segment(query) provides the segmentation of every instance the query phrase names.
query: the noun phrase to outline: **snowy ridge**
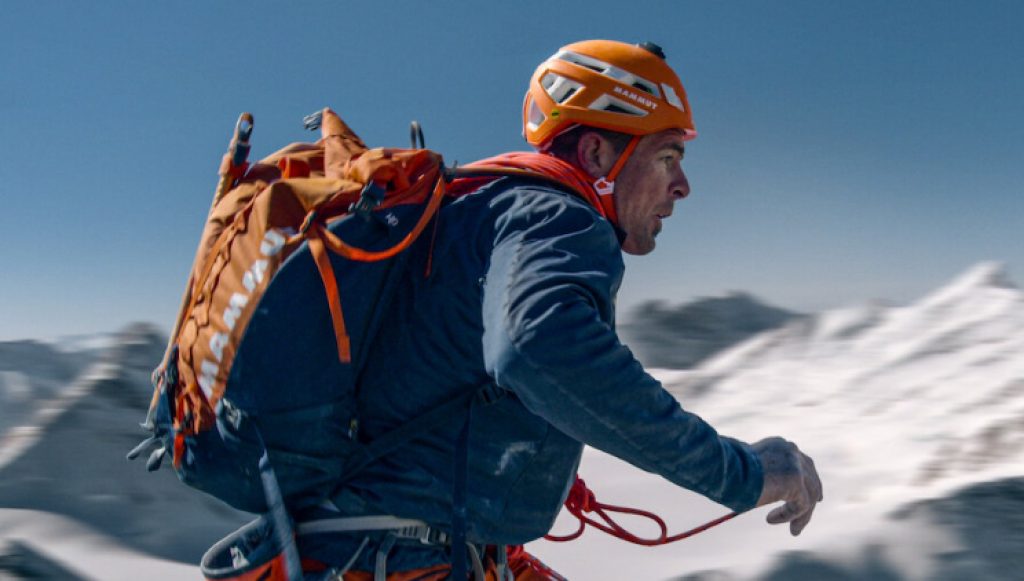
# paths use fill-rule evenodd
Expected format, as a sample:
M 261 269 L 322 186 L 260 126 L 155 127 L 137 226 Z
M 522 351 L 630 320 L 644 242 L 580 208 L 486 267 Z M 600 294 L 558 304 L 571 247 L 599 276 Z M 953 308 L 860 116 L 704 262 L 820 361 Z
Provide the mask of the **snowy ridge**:
M 724 433 L 750 441 L 777 434 L 796 442 L 816 460 L 827 496 L 804 535 L 794 540 L 782 529 L 761 524 L 767 509 L 759 509 L 709 533 L 671 547 L 641 551 L 591 532 L 575 547 L 535 542 L 537 552 L 572 579 L 666 579 L 701 570 L 719 571 L 723 578 L 767 578 L 772 567 L 793 579 L 826 561 L 852 578 L 873 578 L 860 567 L 868 556 L 896 578 L 943 578 L 952 558 L 972 543 L 964 523 L 939 526 L 942 515 L 927 507 L 944 506 L 984 483 L 1004 482 L 1008 493 L 991 500 L 997 506 L 1024 497 L 1024 317 L 1024 296 L 998 263 L 983 263 L 913 304 L 901 308 L 870 304 L 826 312 L 759 335 L 714 357 L 695 370 L 662 377 L 667 387 L 679 396 L 684 407 L 704 417 Z M 659 509 L 678 530 L 712 518 L 725 510 L 595 451 L 589 451 L 580 472 L 603 501 Z M 1024 528 L 993 518 L 994 542 L 1024 544 Z M 600 565 L 578 561 L 577 554 L 601 555 Z M 962 566 L 976 574 L 993 564 L 972 562 Z M 558 530 L 571 530 L 571 522 L 562 518 Z M 967 523 L 973 513 L 963 512 Z
M 942 494 L 954 486 L 987 479 L 1019 475 L 1024 444 L 1024 294 L 1010 284 L 998 265 L 983 264 L 909 307 L 831 312 L 757 339 L 762 348 L 752 351 L 745 345 L 709 362 L 702 369 L 714 374 L 728 374 L 698 406 L 711 417 L 749 417 L 748 424 L 731 430 L 738 437 L 754 438 L 760 422 L 776 421 L 782 426 L 806 432 L 811 441 L 842 440 L 824 437 L 842 427 L 858 431 L 862 438 L 876 431 L 879 441 L 863 440 L 856 448 L 847 442 L 834 444 L 836 459 L 851 460 L 857 449 L 884 442 L 888 457 L 899 462 L 900 479 L 888 484 L 898 493 L 913 489 L 917 494 L 925 484 L 929 494 Z M 760 402 L 769 415 L 763 416 Z

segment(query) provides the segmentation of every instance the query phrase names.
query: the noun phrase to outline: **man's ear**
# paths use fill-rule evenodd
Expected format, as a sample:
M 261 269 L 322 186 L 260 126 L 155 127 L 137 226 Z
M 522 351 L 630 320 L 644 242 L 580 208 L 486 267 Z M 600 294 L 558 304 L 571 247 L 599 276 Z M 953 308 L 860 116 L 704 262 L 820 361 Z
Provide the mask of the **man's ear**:
M 585 132 L 577 142 L 577 160 L 579 167 L 585 171 L 595 179 L 606 176 L 614 163 L 614 149 L 611 143 L 596 132 Z

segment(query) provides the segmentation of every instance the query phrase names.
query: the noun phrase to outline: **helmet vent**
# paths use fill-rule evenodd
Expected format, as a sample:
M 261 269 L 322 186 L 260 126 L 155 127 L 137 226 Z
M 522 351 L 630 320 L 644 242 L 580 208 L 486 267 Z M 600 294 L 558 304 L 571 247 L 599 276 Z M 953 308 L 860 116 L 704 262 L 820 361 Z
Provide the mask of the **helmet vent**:
M 658 96 L 658 93 L 656 89 L 650 85 L 640 81 L 632 83 L 632 87 L 648 93 L 655 96 Z
M 591 70 L 601 74 L 606 74 L 609 69 L 613 68 L 612 65 L 596 59 L 568 51 L 561 51 L 553 57 Z
M 648 112 L 629 103 L 606 94 L 597 99 L 590 105 L 590 109 L 634 116 L 646 116 Z
M 555 73 L 549 72 L 542 78 L 541 83 L 550 98 L 558 104 L 563 104 L 567 101 L 584 86 L 577 82 L 562 76 Z
M 545 120 L 547 118 L 535 102 L 531 97 L 528 109 L 528 126 L 531 131 L 536 131 Z
M 558 53 L 553 57 L 591 70 L 616 81 L 641 90 L 657 97 L 661 96 L 660 91 L 657 84 L 613 65 L 591 57 L 564 50 Z
M 603 110 L 608 112 L 628 114 L 636 114 L 620 106 L 613 103 L 606 106 Z
M 681 100 L 672 87 L 663 83 L 662 86 L 665 96 L 665 100 L 670 104 L 681 111 L 685 112 L 685 108 Z

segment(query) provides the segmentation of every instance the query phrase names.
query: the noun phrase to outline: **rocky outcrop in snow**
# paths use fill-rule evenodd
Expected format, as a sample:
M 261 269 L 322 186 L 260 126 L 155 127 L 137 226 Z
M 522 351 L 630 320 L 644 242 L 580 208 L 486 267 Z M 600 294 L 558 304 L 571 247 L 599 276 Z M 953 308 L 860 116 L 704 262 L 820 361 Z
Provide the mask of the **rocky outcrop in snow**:
M 637 307 L 630 315 L 630 322 L 619 326 L 620 335 L 644 365 L 651 368 L 682 369 L 692 368 L 711 355 L 764 331 L 777 328 L 803 315 L 767 305 L 747 293 L 734 293 L 721 297 L 706 298 L 674 307 L 659 301 L 648 302 Z

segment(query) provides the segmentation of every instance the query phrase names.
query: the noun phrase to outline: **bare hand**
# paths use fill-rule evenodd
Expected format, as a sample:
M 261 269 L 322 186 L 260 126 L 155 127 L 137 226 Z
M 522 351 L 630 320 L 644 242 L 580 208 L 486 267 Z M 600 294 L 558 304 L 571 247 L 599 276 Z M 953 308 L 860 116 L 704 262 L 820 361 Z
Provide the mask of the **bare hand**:
M 771 437 L 752 444 L 753 450 L 757 453 L 764 471 L 764 488 L 756 506 L 762 506 L 784 500 L 784 505 L 773 510 L 767 515 L 767 522 L 773 524 L 790 523 L 790 530 L 793 537 L 799 535 L 809 522 L 817 503 L 823 501 L 823 488 L 812 459 L 800 451 L 795 444 L 779 437 Z

